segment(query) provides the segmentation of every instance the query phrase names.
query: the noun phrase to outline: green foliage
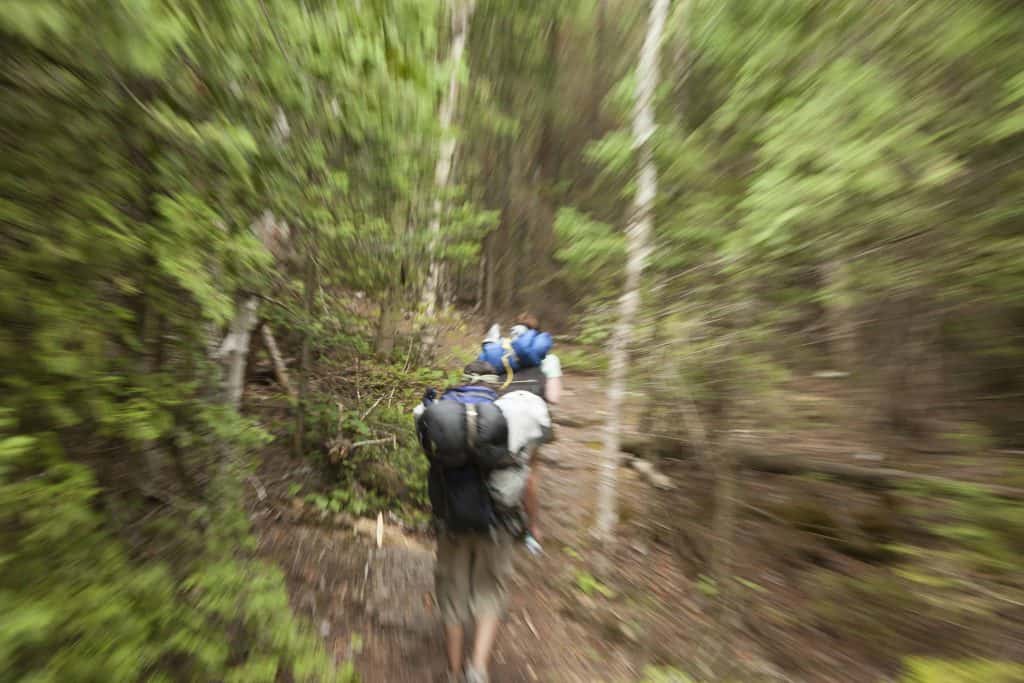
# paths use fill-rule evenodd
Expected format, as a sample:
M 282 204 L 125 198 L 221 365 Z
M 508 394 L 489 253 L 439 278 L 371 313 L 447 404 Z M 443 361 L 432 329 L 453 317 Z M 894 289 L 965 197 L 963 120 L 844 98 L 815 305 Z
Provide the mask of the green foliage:
M 559 211 L 555 224 L 555 230 L 563 246 L 557 253 L 558 258 L 565 262 L 573 276 L 582 280 L 591 280 L 609 284 L 609 271 L 614 272 L 622 267 L 625 261 L 625 242 L 621 234 L 614 232 L 610 226 L 593 220 L 573 209 L 564 208 Z
M 972 683 L 983 680 L 987 683 L 1018 683 L 1024 680 L 1024 666 L 1017 663 L 980 660 L 956 660 L 952 661 L 921 658 L 912 658 L 906 661 L 906 671 L 900 679 L 901 683 Z
M 694 679 L 678 669 L 671 667 L 652 667 L 645 668 L 643 677 L 639 683 L 695 683 Z
M 610 588 L 598 580 L 587 571 L 581 570 L 576 573 L 575 580 L 576 587 L 586 596 L 591 597 L 599 594 L 605 598 L 611 599 L 615 597 L 616 593 Z
M 918 582 L 936 588 L 943 588 L 969 599 L 968 604 L 976 608 L 988 605 L 987 609 L 995 610 L 1001 602 L 1012 599 L 1002 595 L 1009 590 L 1019 595 L 1024 588 L 1010 579 L 1017 571 L 1024 548 L 1024 508 L 1018 501 L 1001 498 L 971 483 L 955 483 L 946 485 L 921 484 L 911 489 L 928 529 L 943 543 L 938 547 L 900 547 L 904 554 L 919 561 L 921 568 L 912 575 Z M 944 504 L 936 511 L 934 503 L 940 499 Z M 986 592 L 984 584 L 995 581 Z
M 302 3 L 294 0 L 78 2 L 6 2 L 0 23 L 5 81 L 0 117 L 10 139 L 0 164 L 0 320 L 0 373 L 4 397 L 0 443 L 0 539 L 3 549 L 0 596 L 8 628 L 0 629 L 0 668 L 8 678 L 62 681 L 197 680 L 350 680 L 350 669 L 333 667 L 317 636 L 292 617 L 280 574 L 256 562 L 240 496 L 248 454 L 269 438 L 223 403 L 219 362 L 213 353 L 244 294 L 267 294 L 283 301 L 280 331 L 311 331 L 322 347 L 349 342 L 344 325 L 293 306 L 302 291 L 293 255 L 315 254 L 327 282 L 384 291 L 406 263 L 413 286 L 425 242 L 403 238 L 410 193 L 429 182 L 436 147 L 437 3 L 426 0 Z M 293 240 L 274 249 L 251 226 L 264 211 L 290 227 Z M 489 218 L 461 208 L 458 223 L 470 232 Z M 330 304 L 318 286 L 315 303 Z
M 608 371 L 607 355 L 602 347 L 591 347 L 587 348 L 574 346 L 559 349 L 558 353 L 560 362 L 565 370 L 576 373 L 585 373 L 598 374 Z

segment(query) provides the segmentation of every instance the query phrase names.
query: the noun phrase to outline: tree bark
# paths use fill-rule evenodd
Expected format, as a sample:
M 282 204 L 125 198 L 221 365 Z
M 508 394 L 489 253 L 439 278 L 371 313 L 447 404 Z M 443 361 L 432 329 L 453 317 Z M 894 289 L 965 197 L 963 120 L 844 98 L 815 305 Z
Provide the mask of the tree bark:
M 497 241 L 497 230 L 488 239 L 485 243 L 487 252 L 485 280 L 484 316 L 489 320 L 494 312 L 494 307 L 495 271 L 497 267 L 495 255 L 496 250 L 495 245 Z
M 316 264 L 310 252 L 311 246 L 307 244 L 307 251 L 304 269 L 304 322 L 305 326 L 301 345 L 299 375 L 298 400 L 296 410 L 296 421 L 293 444 L 293 452 L 296 457 L 300 457 L 304 454 L 306 425 L 306 404 L 308 400 L 309 388 L 309 372 L 311 361 L 311 336 L 310 329 L 315 301 L 316 273 Z
M 848 266 L 842 259 L 836 258 L 822 265 L 821 272 L 828 295 L 826 303 L 826 319 L 829 355 L 833 369 L 854 372 L 857 364 L 856 329 L 852 308 L 848 301 L 850 288 Z
M 400 306 L 401 298 L 393 286 L 389 291 L 385 300 L 381 307 L 381 313 L 376 332 L 374 346 L 376 355 L 381 358 L 389 358 L 393 352 L 401 313 Z
M 620 458 L 620 438 L 622 405 L 625 395 L 629 359 L 628 352 L 640 299 L 641 278 L 649 256 L 654 203 L 657 189 L 657 173 L 652 156 L 651 139 L 655 128 L 653 99 L 658 80 L 658 56 L 668 8 L 668 0 L 653 0 L 639 63 L 633 126 L 634 143 L 638 150 L 639 175 L 632 219 L 627 229 L 627 258 L 625 287 L 619 303 L 619 318 L 609 345 L 608 421 L 606 425 L 598 489 L 596 534 L 604 544 L 612 543 L 618 518 L 617 501 L 617 474 Z
M 607 0 L 598 0 L 598 5 L 596 21 L 596 33 L 594 43 L 594 50 L 591 79 L 591 87 L 592 105 L 589 111 L 589 135 L 598 140 L 601 136 L 601 109 L 604 99 L 598 95 L 604 92 L 602 88 L 603 76 L 607 67 L 605 56 L 605 51 L 607 28 Z
M 489 267 L 488 252 L 489 235 L 485 235 L 481 245 L 476 282 L 476 292 L 473 313 L 485 311 L 485 305 L 487 282 L 487 272 Z
M 227 367 L 225 382 L 226 401 L 235 409 L 239 409 L 245 382 L 246 360 L 249 352 L 251 333 L 257 322 L 258 298 L 250 296 L 237 300 L 235 313 L 230 325 L 229 331 L 220 348 L 220 356 L 226 359 Z
M 449 79 L 448 88 L 442 100 L 439 115 L 441 131 L 440 149 L 435 169 L 435 196 L 432 215 L 428 227 L 431 246 L 431 254 L 427 280 L 423 296 L 424 309 L 427 322 L 422 342 L 425 357 L 432 358 L 436 339 L 436 327 L 434 321 L 441 280 L 441 263 L 437 253 L 440 243 L 440 225 L 443 207 L 443 195 L 448 186 L 456 147 L 456 139 L 451 130 L 452 123 L 459 96 L 459 69 L 462 62 L 475 0 L 451 0 L 452 41 L 449 58 L 452 71 Z

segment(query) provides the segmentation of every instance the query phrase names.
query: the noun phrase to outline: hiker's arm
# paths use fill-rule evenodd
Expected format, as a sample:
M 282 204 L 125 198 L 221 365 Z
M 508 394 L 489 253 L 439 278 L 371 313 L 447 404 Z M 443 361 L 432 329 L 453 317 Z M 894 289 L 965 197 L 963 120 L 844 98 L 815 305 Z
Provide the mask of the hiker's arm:
M 560 361 L 555 354 L 548 354 L 541 363 L 541 370 L 546 377 L 544 397 L 549 404 L 557 404 L 560 400 L 562 389 L 562 369 Z

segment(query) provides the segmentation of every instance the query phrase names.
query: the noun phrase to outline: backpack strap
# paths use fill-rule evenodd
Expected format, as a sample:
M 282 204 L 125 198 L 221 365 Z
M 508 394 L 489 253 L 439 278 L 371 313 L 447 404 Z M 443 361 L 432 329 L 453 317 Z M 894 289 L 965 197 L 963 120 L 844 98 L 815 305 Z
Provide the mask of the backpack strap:
M 501 389 L 506 389 L 512 381 L 514 375 L 512 367 L 510 362 L 510 358 L 516 355 L 510 339 L 504 338 L 506 339 L 502 339 L 502 348 L 505 352 L 502 356 L 502 362 L 506 371 L 506 381 L 501 387 Z
M 477 432 L 477 421 L 478 415 L 475 405 L 471 404 L 465 404 L 467 444 L 471 449 L 475 447 Z

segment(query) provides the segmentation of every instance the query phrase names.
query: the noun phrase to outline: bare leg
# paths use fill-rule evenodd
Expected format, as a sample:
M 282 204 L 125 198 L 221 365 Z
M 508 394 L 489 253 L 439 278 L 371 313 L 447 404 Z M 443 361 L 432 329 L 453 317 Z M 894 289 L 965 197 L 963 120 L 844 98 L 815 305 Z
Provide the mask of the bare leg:
M 463 662 L 464 626 L 460 624 L 450 625 L 445 625 L 446 643 L 449 671 L 456 674 L 461 673 Z
M 475 630 L 474 645 L 471 662 L 474 669 L 481 673 L 487 674 L 490 655 L 501 620 L 496 616 L 478 617 Z

